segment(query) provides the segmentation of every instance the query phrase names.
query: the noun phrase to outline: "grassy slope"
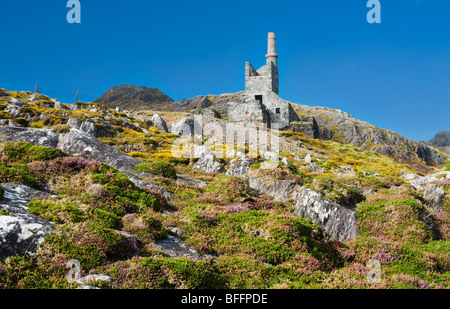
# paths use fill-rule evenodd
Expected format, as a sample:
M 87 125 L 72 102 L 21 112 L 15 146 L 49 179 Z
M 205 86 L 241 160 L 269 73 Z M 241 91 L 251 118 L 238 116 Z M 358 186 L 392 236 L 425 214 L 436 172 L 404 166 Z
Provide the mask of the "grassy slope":
M 344 242 L 331 241 L 315 223 L 291 215 L 288 205 L 255 195 L 241 179 L 220 174 L 209 175 L 192 169 L 189 160 L 173 159 L 170 154 L 170 144 L 176 137 L 154 129 L 147 134 L 123 127 L 113 136 L 102 140 L 121 149 L 126 145 L 132 145 L 137 150 L 128 153 L 147 162 L 163 161 L 172 163 L 178 173 L 207 181 L 208 185 L 202 188 L 176 183 L 161 176 L 152 179 L 176 196 L 169 206 L 154 192 L 139 189 L 115 169 L 96 162 L 91 162 L 49 149 L 23 144 L 6 144 L 1 149 L 1 181 L 19 181 L 37 187 L 44 180 L 51 184 L 61 200 L 37 200 L 30 202 L 30 212 L 56 223 L 55 232 L 48 236 L 35 256 L 14 257 L 0 263 L 0 288 L 71 288 L 66 279 L 68 260 L 75 258 L 81 261 L 84 275 L 92 269 L 111 276 L 114 280 L 112 288 L 382 288 L 450 288 L 450 214 L 449 185 L 444 185 L 447 195 L 442 213 L 428 213 L 420 193 L 416 192 L 399 177 L 399 173 L 411 171 L 410 167 L 378 154 L 330 141 L 309 140 L 302 135 L 286 132 L 284 137 L 289 141 L 298 141 L 319 155 L 318 164 L 325 168 L 325 174 L 308 173 L 304 168 L 306 163 L 294 160 L 291 153 L 285 153 L 293 167 L 282 166 L 270 176 L 278 175 L 314 189 L 328 198 L 338 201 L 357 199 L 361 201 L 357 209 L 359 232 L 358 238 Z M 152 242 L 165 237 L 174 226 L 186 231 L 183 240 L 199 252 L 217 256 L 211 260 L 197 261 L 170 258 L 152 247 Z M 369 260 L 375 258 L 381 262 L 382 278 L 381 283 L 369 284 L 366 278 L 369 269 L 366 265 Z M 355 185 L 362 189 L 372 189 L 377 192 L 365 200 L 348 186 Z M 139 236 L 139 243 L 135 245 L 119 234 L 118 229 Z M 337 176 L 338 166 L 348 166 L 353 171 Z M 173 211 L 172 215 L 162 216 L 163 209 Z

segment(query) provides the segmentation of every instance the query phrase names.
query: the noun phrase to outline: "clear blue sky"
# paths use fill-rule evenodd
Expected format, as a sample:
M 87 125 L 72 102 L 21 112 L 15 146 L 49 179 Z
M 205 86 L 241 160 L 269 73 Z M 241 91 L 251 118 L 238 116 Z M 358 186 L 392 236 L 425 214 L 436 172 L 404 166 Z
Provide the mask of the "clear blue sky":
M 265 62 L 267 32 L 276 32 L 280 75 L 280 97 L 296 103 L 335 108 L 348 112 L 357 118 L 416 140 L 429 140 L 440 130 L 450 131 L 450 0 L 381 0 L 382 24 L 369 24 L 366 19 L 366 0 L 296 0 L 288 1 L 244 0 L 172 1 L 130 0 L 126 1 L 81 0 L 81 24 L 69 24 L 66 20 L 66 0 L 15 0 L 2 2 L 1 8 L 0 87 L 9 90 L 34 90 L 35 83 L 39 82 L 41 92 L 66 103 L 72 103 L 79 88 L 81 101 L 92 101 L 112 86 L 128 84 L 158 88 L 176 101 L 202 94 L 220 94 L 244 90 L 244 65 L 247 60 L 259 69 Z

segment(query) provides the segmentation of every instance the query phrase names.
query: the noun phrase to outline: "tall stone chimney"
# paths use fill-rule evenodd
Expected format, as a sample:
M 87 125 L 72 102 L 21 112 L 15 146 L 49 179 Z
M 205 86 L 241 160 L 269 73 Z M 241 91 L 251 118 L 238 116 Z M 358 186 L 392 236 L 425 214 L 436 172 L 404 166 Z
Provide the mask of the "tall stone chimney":
M 278 56 L 276 52 L 276 44 L 275 33 L 273 32 L 269 32 L 268 35 L 268 51 L 266 57 L 267 63 L 269 63 L 269 61 L 272 61 L 276 67 L 277 65 L 277 60 Z

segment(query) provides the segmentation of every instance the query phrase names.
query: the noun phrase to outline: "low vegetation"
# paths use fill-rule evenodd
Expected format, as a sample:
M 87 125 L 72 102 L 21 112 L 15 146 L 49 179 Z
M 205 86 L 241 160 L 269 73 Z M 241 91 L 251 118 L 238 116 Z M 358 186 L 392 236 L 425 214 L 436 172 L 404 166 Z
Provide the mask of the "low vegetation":
M 138 187 L 122 172 L 105 164 L 70 155 L 55 149 L 23 143 L 5 143 L 0 146 L 0 178 L 2 183 L 19 182 L 37 189 L 53 188 L 51 193 L 60 198 L 38 198 L 28 202 L 29 213 L 54 223 L 54 231 L 45 238 L 34 255 L 17 255 L 0 262 L 0 288 L 21 289 L 37 288 L 64 289 L 78 286 L 67 281 L 67 260 L 78 259 L 82 266 L 82 276 L 92 272 L 110 275 L 112 282 L 96 282 L 92 284 L 102 288 L 125 289 L 141 289 L 186 288 L 190 289 L 305 288 L 450 288 L 450 184 L 443 180 L 435 183 L 445 191 L 442 211 L 430 211 L 421 191 L 416 190 L 399 176 L 404 173 L 418 173 L 414 168 L 379 154 L 333 141 L 311 140 L 301 134 L 288 131 L 281 134 L 288 144 L 299 143 L 312 154 L 312 163 L 305 162 L 306 152 L 281 152 L 289 163 L 272 170 L 261 169 L 264 160 L 260 158 L 251 161 L 250 171 L 252 175 L 265 180 L 285 179 L 318 192 L 328 200 L 355 207 L 358 225 L 358 238 L 342 241 L 334 240 L 313 221 L 293 216 L 289 202 L 280 202 L 252 190 L 244 179 L 223 174 L 209 174 L 192 168 L 193 160 L 173 157 L 169 148 L 176 137 L 140 122 L 147 132 L 136 126 L 125 126 L 118 119 L 109 135 L 98 138 L 124 153 L 140 159 L 143 163 L 136 165 L 134 173 L 162 187 L 174 197 L 169 202 L 159 192 Z M 27 111 L 37 116 L 28 120 L 29 126 L 37 128 L 52 128 L 61 134 L 68 131 L 60 111 L 44 106 L 51 103 L 44 97 L 39 97 Z M 202 260 L 169 257 L 167 253 L 157 250 L 154 243 L 174 234 L 203 256 Z M 381 283 L 368 283 L 368 261 L 373 259 L 381 262 Z M 77 111 L 80 118 L 104 115 L 109 112 L 104 107 L 95 111 Z M 197 186 L 178 181 L 178 174 L 207 182 L 205 186 Z M 19 92 L 7 92 L 11 96 L 24 100 L 28 97 Z M 0 210 L 0 216 L 10 216 L 6 210 Z M 121 119 L 131 116 L 113 112 Z M 75 116 L 75 112 L 64 110 L 68 114 Z M 4 192 L 0 186 L 0 201 Z M 1 96 L 0 104 L 7 104 Z

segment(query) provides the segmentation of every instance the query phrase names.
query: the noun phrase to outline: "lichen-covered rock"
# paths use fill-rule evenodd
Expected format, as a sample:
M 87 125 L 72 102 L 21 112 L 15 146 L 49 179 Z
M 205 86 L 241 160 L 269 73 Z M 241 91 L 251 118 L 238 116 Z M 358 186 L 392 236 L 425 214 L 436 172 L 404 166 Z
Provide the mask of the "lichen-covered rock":
M 203 258 L 201 254 L 195 250 L 191 248 L 179 238 L 171 235 L 166 238 L 168 239 L 160 240 L 156 241 L 152 246 L 156 249 L 162 251 L 174 258 L 190 258 L 194 260 L 200 260 Z
M 438 211 L 442 209 L 443 201 L 445 194 L 443 187 L 436 184 L 426 184 L 425 189 L 423 197 L 429 203 L 429 207 L 436 211 Z
M 193 118 L 185 117 L 181 119 L 181 120 L 174 124 L 170 130 L 171 133 L 174 134 L 182 136 L 192 136 L 201 135 L 202 133 L 202 129 L 199 123 L 196 122 Z
M 195 169 L 201 170 L 208 173 L 219 173 L 223 171 L 223 168 L 221 164 L 215 160 L 215 156 L 211 154 L 207 154 L 198 160 L 197 161 L 193 166 L 194 170 Z
M 28 143 L 40 146 L 56 148 L 58 144 L 59 134 L 52 130 L 48 129 L 21 128 L 18 127 L 0 127 L 0 143 L 9 142 L 28 142 Z
M 242 158 L 242 159 L 237 158 L 232 160 L 229 168 L 226 173 L 227 175 L 232 176 L 244 177 L 249 171 L 250 163 L 246 158 Z
M 22 184 L 18 183 L 3 183 L 1 185 L 4 191 L 4 198 L 0 203 L 0 209 L 7 211 L 11 215 L 0 215 L 0 260 L 18 254 L 22 254 L 26 251 L 31 254 L 35 253 L 36 248 L 53 229 L 53 223 L 37 217 L 28 212 L 28 202 L 33 199 L 39 197 L 50 197 L 50 195 L 44 192 L 38 191 Z
M 341 240 L 345 240 L 356 237 L 357 233 L 356 216 L 354 210 L 350 207 L 345 206 L 327 200 L 318 193 L 312 190 L 296 185 L 294 182 L 286 180 L 279 180 L 271 182 L 266 181 L 259 177 L 249 176 L 245 178 L 249 187 L 260 193 L 264 193 L 274 198 L 274 200 L 285 202 L 291 202 L 294 215 L 309 219 L 315 222 L 335 239 Z
M 184 183 L 190 185 L 199 187 L 203 187 L 207 185 L 207 182 L 200 180 L 194 179 L 179 175 L 177 175 L 177 183 Z
M 70 128 L 75 129 L 79 129 L 81 125 L 81 122 L 76 118 L 69 118 L 67 124 Z
M 192 149 L 190 154 L 191 156 L 191 158 L 201 158 L 207 155 L 213 154 L 213 151 L 208 148 L 207 146 L 201 145 L 197 145 Z
M 412 185 L 416 188 L 416 189 L 421 190 L 425 189 L 425 185 L 430 182 L 438 180 L 442 178 L 450 179 L 450 171 L 442 171 L 444 172 L 440 172 L 433 174 L 421 177 L 420 176 L 408 182 Z
M 12 104 L 12 105 L 7 106 L 5 109 L 5 111 L 9 113 L 11 116 L 16 117 L 22 117 L 22 114 L 20 112 L 20 106 Z
M 166 133 L 168 132 L 167 124 L 166 123 L 162 117 L 158 114 L 154 114 L 152 118 L 153 126 Z
M 355 212 L 350 208 L 327 200 L 318 193 L 305 187 L 296 186 L 292 195 L 292 198 L 296 201 L 293 205 L 293 214 L 301 217 L 310 219 L 315 222 L 334 238 L 342 241 L 357 237 L 357 225 Z
M 95 137 L 97 137 L 98 133 L 98 129 L 94 121 L 88 119 L 84 121 L 83 121 L 78 129 L 86 133 Z
M 119 151 L 95 138 L 95 137 L 79 130 L 71 129 L 70 132 L 60 135 L 58 141 L 57 148 L 65 152 L 75 155 L 81 156 L 89 160 L 95 160 L 109 165 L 120 170 L 133 170 L 136 165 L 143 162 L 137 159 L 124 154 Z

